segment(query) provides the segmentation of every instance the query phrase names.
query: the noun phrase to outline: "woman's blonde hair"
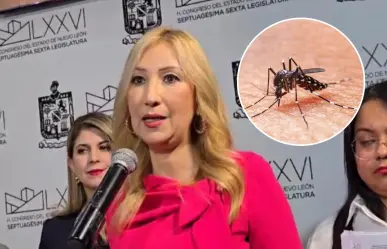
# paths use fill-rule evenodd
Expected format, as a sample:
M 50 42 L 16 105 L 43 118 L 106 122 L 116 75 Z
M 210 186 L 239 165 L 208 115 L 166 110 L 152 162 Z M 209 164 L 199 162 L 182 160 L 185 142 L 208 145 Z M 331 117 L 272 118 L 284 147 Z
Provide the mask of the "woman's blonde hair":
M 193 143 L 199 156 L 199 176 L 214 180 L 217 185 L 228 193 L 231 198 L 231 208 L 229 216 L 230 222 L 235 218 L 243 201 L 244 189 L 243 175 L 241 169 L 234 160 L 234 156 L 231 133 L 228 125 L 228 121 L 224 103 L 221 97 L 216 78 L 212 71 L 207 58 L 198 41 L 190 34 L 184 31 L 165 27 L 157 27 L 147 32 L 133 47 L 126 62 L 115 100 L 114 111 L 113 131 L 114 147 L 119 148 L 128 148 L 134 150 L 138 158 L 138 169 L 129 176 L 122 189 L 121 195 L 116 207 L 111 226 L 120 233 L 130 222 L 144 200 L 145 194 L 142 179 L 152 171 L 151 166 L 149 150 L 146 144 L 141 141 L 132 131 L 127 100 L 127 94 L 135 66 L 149 48 L 162 43 L 167 45 L 174 51 L 184 75 L 184 79 L 194 86 L 197 109 L 196 111 L 207 124 L 206 132 L 200 135 L 194 132 Z
M 98 112 L 93 112 L 78 117 L 74 122 L 69 133 L 67 140 L 67 154 L 68 158 L 72 159 L 73 158 L 75 142 L 78 137 L 83 130 L 93 128 L 99 130 L 108 141 L 112 142 L 112 118 L 104 113 Z M 56 215 L 60 216 L 67 215 L 72 213 L 79 212 L 83 207 L 86 204 L 87 200 L 83 184 L 76 181 L 76 176 L 68 166 L 68 201 L 66 205 L 63 210 L 59 211 Z

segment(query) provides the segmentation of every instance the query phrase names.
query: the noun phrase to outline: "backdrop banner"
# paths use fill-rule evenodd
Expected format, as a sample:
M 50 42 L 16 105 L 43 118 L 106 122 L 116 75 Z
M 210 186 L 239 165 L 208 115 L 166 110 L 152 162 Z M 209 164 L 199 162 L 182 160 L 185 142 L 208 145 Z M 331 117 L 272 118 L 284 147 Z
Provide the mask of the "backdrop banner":
M 317 224 L 323 219 L 336 211 L 344 200 L 346 189 L 343 161 L 343 134 L 327 142 L 309 147 L 292 147 L 275 142 L 256 130 L 242 111 L 236 88 L 236 78 L 239 62 L 246 47 L 254 37 L 266 27 L 280 20 L 296 17 L 309 17 L 324 21 L 338 28 L 354 43 L 360 54 L 366 73 L 366 84 L 372 84 L 387 77 L 387 35 L 385 31 L 385 11 L 387 4 L 385 0 L 348 1 L 344 0 L 178 0 L 98 0 L 76 3 L 17 15 L 2 17 L 0 21 L 0 184 L 1 199 L 0 212 L 0 242 L 13 249 L 37 248 L 43 222 L 55 209 L 66 204 L 67 188 L 66 142 L 72 119 L 91 111 L 100 111 L 111 113 L 116 91 L 126 57 L 134 43 L 147 29 L 161 25 L 168 25 L 189 31 L 198 39 L 206 51 L 221 86 L 221 90 L 226 102 L 237 149 L 254 151 L 264 156 L 270 163 L 292 207 L 299 231 L 304 243 Z

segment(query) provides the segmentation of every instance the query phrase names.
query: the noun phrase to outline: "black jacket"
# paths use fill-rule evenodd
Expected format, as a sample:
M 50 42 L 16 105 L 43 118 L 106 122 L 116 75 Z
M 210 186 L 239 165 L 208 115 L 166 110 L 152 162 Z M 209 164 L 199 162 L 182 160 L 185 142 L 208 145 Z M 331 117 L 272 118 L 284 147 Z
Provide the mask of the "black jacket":
M 40 240 L 39 249 L 67 249 L 67 240 L 73 227 L 76 218 L 79 213 L 75 213 L 63 216 L 58 216 L 48 219 L 44 221 Z M 109 249 L 108 245 L 102 245 L 97 248 L 104 249 Z

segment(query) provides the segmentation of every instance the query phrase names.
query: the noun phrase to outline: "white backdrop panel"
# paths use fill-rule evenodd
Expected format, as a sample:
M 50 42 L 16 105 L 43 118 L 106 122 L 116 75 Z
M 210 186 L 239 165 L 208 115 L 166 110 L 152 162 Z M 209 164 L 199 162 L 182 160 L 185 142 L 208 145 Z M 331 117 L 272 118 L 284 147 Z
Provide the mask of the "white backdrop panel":
M 51 124 L 59 124 L 60 141 L 66 142 L 66 113 L 70 112 L 67 118 L 76 117 L 92 110 L 111 112 L 112 103 L 126 57 L 135 39 L 141 37 L 137 28 L 161 24 L 173 26 L 187 30 L 197 37 L 206 51 L 220 83 L 222 93 L 226 101 L 236 147 L 245 150 L 252 150 L 263 155 L 271 164 L 291 204 L 304 243 L 316 224 L 337 209 L 345 196 L 342 135 L 322 144 L 306 148 L 285 146 L 271 140 L 257 131 L 239 109 L 234 82 L 237 68 L 233 62 L 239 61 L 246 47 L 255 36 L 266 27 L 285 18 L 298 17 L 311 17 L 330 23 L 345 33 L 358 49 L 366 71 L 368 84 L 386 77 L 387 35 L 384 31 L 386 1 L 380 0 L 351 1 L 319 0 L 299 0 L 223 1 L 213 0 L 205 1 L 169 0 L 157 1 L 125 1 L 125 9 L 121 0 L 100 0 L 76 3 L 14 16 L 2 16 L 0 21 L 0 188 L 4 205 L 0 205 L 0 243 L 6 244 L 11 249 L 38 247 L 42 222 L 54 207 L 66 203 L 62 196 L 66 196 L 66 151 L 64 145 L 57 148 L 38 148 Z M 57 104 L 66 108 L 55 113 L 47 99 L 39 110 L 38 98 L 51 95 L 50 87 L 53 81 L 58 81 L 60 94 Z M 148 13 L 143 17 L 134 9 L 132 15 L 132 5 Z M 58 143 L 53 139 L 46 139 L 46 143 Z M 51 114 L 61 114 L 62 119 L 57 119 Z M 126 20 L 133 15 L 138 22 Z M 40 117 L 40 113 L 47 113 L 43 121 Z M 41 133 L 41 122 L 46 130 Z

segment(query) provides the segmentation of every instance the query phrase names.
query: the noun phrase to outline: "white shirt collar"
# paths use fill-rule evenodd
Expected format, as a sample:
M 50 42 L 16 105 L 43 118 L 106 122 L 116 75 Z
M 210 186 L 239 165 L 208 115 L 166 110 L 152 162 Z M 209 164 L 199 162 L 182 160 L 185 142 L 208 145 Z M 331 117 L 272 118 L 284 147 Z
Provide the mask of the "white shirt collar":
M 352 202 L 350 206 L 348 217 L 346 222 L 346 226 L 347 226 L 352 218 L 356 213 L 356 212 L 360 210 L 371 219 L 379 223 L 384 226 L 387 226 L 387 223 L 379 218 L 369 210 L 366 206 L 363 198 L 358 195 L 357 195 Z

